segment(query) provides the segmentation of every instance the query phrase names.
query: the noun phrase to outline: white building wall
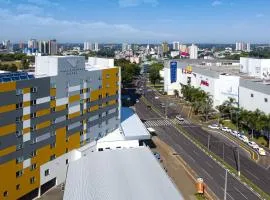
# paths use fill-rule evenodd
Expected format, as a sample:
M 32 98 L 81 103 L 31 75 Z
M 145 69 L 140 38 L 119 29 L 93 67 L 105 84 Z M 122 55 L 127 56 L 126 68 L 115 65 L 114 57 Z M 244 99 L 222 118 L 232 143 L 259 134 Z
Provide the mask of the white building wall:
M 256 91 L 240 86 L 239 89 L 239 107 L 247 110 L 254 111 L 257 109 L 258 109 L 262 111 L 267 114 L 270 114 L 270 95 L 269 95 Z M 267 99 L 267 102 L 264 100 Z M 253 93 L 253 97 L 251 96 Z
M 77 151 L 78 150 L 74 150 L 61 156 L 57 158 L 56 159 L 46 163 L 45 164 L 40 166 L 40 185 L 41 185 L 55 178 L 56 178 L 56 185 L 58 185 L 64 182 L 66 178 L 68 164 L 67 166 L 66 162 L 67 158 L 69 163 L 70 162 L 77 160 L 81 158 L 81 152 Z M 49 175 L 47 176 L 45 176 L 45 171 L 48 170 L 49 170 Z

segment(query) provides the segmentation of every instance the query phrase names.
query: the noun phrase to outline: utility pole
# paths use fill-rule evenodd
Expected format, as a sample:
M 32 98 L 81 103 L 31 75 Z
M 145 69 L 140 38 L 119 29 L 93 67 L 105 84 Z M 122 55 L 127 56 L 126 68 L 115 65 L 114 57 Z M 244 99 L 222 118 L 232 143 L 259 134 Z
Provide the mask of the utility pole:
M 223 144 L 223 161 L 225 157 L 224 155 L 226 153 L 224 152 L 225 148 L 224 147 L 224 142 Z
M 208 138 L 208 143 L 207 148 L 208 146 L 208 152 L 210 148 L 210 141 L 211 135 L 209 133 Z
M 225 169 L 225 179 L 224 192 L 224 200 L 228 199 L 227 198 L 227 169 Z
M 165 116 L 167 120 L 168 118 L 167 114 L 168 110 L 167 112 L 168 100 L 168 85 L 166 85 L 167 87 L 167 95 L 166 99 L 165 112 Z
M 237 148 L 238 162 L 238 166 L 237 164 L 238 168 L 238 175 L 240 178 L 241 173 L 240 172 L 240 160 L 239 153 L 239 149 Z

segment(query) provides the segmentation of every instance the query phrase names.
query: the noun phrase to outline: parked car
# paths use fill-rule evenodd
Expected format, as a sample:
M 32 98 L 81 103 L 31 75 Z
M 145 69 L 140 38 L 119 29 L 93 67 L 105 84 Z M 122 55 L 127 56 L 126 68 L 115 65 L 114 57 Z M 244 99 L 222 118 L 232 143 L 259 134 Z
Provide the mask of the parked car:
M 185 120 L 183 119 L 185 118 L 181 117 L 181 115 L 177 115 L 176 118 L 177 120 L 181 122 Z
M 230 130 L 228 127 L 222 127 L 221 130 L 227 132 L 231 132 L 231 128 Z
M 165 103 L 160 103 L 161 107 L 164 108 L 165 107 Z
M 231 133 L 232 135 L 237 137 L 239 133 L 238 131 L 235 130 L 231 131 Z
M 218 124 L 212 124 L 207 126 L 210 128 L 213 129 L 219 129 L 219 128 Z
M 139 99 L 136 99 L 136 103 L 139 103 Z
M 250 141 L 249 140 L 248 145 L 254 149 L 260 148 L 259 147 L 254 141 Z
M 248 136 L 242 135 L 241 136 L 240 134 L 239 139 L 246 143 L 250 142 L 248 141 L 250 140 L 246 137 Z
M 266 155 L 266 153 L 264 149 L 259 147 L 260 148 L 256 148 L 256 149 L 259 154 L 259 155 L 264 156 Z
M 159 97 L 157 96 L 155 96 L 155 99 L 159 99 Z

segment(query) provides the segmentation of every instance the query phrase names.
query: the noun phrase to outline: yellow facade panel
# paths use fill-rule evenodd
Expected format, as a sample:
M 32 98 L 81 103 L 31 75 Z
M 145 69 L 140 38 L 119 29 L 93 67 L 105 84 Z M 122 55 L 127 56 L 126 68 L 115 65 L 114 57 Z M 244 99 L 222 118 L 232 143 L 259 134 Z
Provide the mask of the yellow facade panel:
M 16 151 L 16 146 L 14 145 L 15 146 L 11 146 L 2 150 L 0 150 L 0 157 L 11 153 Z
M 40 129 L 46 128 L 47 127 L 51 125 L 51 121 L 46 121 L 42 123 L 36 125 L 37 130 Z
M 60 105 L 62 106 L 58 106 L 54 109 L 57 111 L 61 111 L 66 109 L 66 105 Z
M 16 104 L 12 104 L 8 105 L 2 106 L 0 108 L 0 113 L 10 112 L 11 111 L 16 110 Z
M 23 88 L 23 93 L 25 94 L 30 93 L 31 89 L 29 88 Z
M 78 112 L 76 112 L 68 115 L 69 120 L 70 119 L 75 118 L 80 116 L 80 111 Z
M 69 103 L 73 103 L 80 100 L 80 94 L 72 96 L 69 97 Z
M 0 92 L 6 92 L 16 90 L 16 82 L 9 82 L 5 83 L 0 83 Z
M 56 88 L 51 88 L 50 91 L 50 96 L 56 96 Z
M 40 110 L 36 112 L 37 117 L 38 117 L 50 114 L 50 109 L 42 109 L 44 110 Z
M 31 106 L 31 105 L 30 101 L 26 101 L 28 102 L 23 102 L 23 107 L 27 107 Z
M 8 135 L 8 134 L 16 132 L 16 124 L 8 124 L 10 125 L 0 126 L 0 136 Z

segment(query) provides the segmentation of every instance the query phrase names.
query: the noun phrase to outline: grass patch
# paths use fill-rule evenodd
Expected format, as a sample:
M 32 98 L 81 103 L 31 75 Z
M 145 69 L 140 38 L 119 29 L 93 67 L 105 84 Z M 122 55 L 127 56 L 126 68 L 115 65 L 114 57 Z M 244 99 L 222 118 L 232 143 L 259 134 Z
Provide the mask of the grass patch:
M 22 67 L 21 66 L 21 62 L 19 61 L 2 61 L 4 62 L 0 62 L 2 64 L 9 64 L 7 65 L 15 64 L 17 67 L 18 68 Z
M 237 130 L 237 128 L 235 124 L 234 124 L 229 120 L 223 120 L 221 123 L 222 125 L 229 128 L 233 130 Z
M 259 136 L 258 138 L 254 137 L 253 139 L 256 143 L 261 145 L 267 147 L 268 143 L 267 139 L 263 136 Z
M 196 199 L 199 200 L 207 200 L 207 198 L 202 194 L 196 193 L 195 196 Z

